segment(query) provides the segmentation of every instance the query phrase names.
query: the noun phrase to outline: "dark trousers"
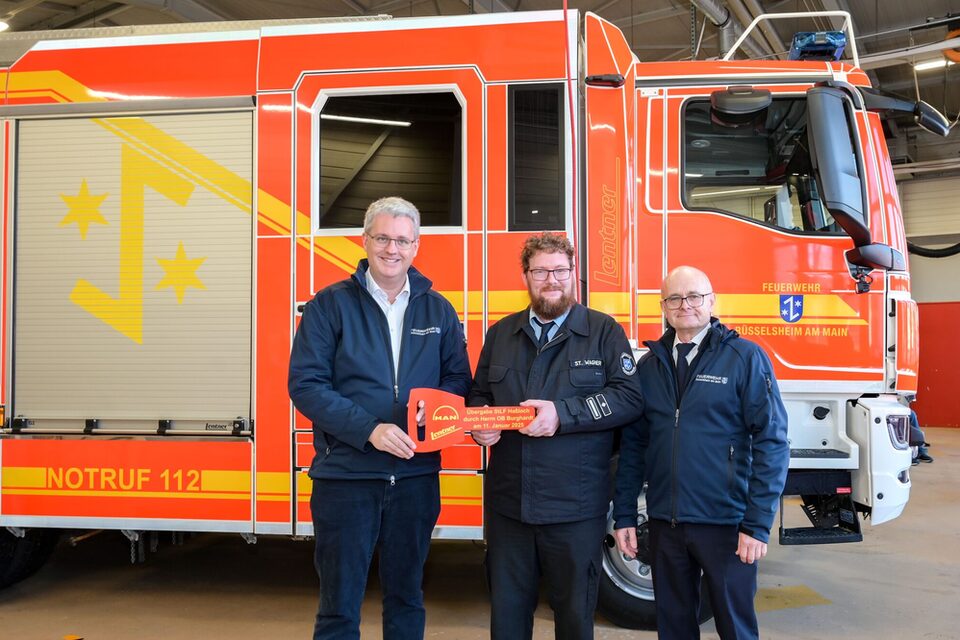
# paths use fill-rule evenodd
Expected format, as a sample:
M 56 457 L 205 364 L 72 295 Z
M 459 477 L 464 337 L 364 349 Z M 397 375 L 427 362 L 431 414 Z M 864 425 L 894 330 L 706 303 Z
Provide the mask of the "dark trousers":
M 388 640 L 423 639 L 425 623 L 425 610 L 423 604 L 422 577 L 431 537 L 440 509 L 439 482 L 437 473 L 394 481 L 366 480 L 314 480 L 311 504 L 316 544 L 314 561 L 320 582 L 320 598 L 313 639 L 334 640 L 359 638 L 360 611 L 374 549 L 379 548 L 379 573 L 383 597 L 383 639 Z
M 558 640 L 587 640 L 593 638 L 593 621 L 601 562 L 601 546 L 606 530 L 606 516 L 578 522 L 542 525 L 529 525 L 489 510 L 486 514 L 487 558 L 487 572 L 491 595 L 491 640 L 521 640 L 532 638 L 534 612 L 538 604 L 540 575 L 545 577 L 550 606 L 554 613 L 555 635 Z
M 758 625 L 754 607 L 754 600 L 757 589 L 757 564 L 744 564 L 736 554 L 739 533 L 737 525 L 679 524 L 672 528 L 669 522 L 654 519 L 650 521 L 653 581 L 656 601 L 658 637 L 665 640 L 686 640 L 700 637 L 698 618 L 700 599 L 701 569 L 707 585 L 718 635 L 724 640 L 758 639 Z

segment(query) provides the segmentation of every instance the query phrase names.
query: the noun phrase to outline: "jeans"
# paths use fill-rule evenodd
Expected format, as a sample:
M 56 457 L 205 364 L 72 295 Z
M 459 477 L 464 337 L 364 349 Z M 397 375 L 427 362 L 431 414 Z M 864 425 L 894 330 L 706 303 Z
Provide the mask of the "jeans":
M 360 610 L 364 595 L 369 568 L 375 548 L 379 550 L 379 573 L 383 597 L 383 624 L 382 637 L 386 640 L 422 640 L 425 626 L 422 585 L 423 568 L 429 550 L 431 535 L 440 511 L 439 480 L 437 473 L 394 480 L 314 480 L 311 504 L 316 544 L 314 561 L 320 582 L 320 598 L 314 631 L 314 640 L 359 639 Z

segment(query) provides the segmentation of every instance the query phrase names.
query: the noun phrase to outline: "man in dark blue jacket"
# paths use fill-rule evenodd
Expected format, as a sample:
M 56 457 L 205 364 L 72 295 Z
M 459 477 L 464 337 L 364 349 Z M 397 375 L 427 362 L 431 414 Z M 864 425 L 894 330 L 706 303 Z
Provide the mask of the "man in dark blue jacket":
M 383 638 L 390 640 L 422 639 L 425 623 L 421 579 L 432 532 L 439 514 L 439 452 L 414 455 L 415 443 L 406 433 L 406 406 L 411 388 L 430 387 L 465 396 L 472 382 L 461 324 L 451 304 L 431 289 L 431 282 L 411 266 L 419 241 L 419 212 L 410 202 L 392 196 L 376 201 L 367 208 L 364 223 L 364 245 L 368 258 L 361 260 L 354 276 L 323 289 L 305 307 L 292 347 L 288 386 L 295 407 L 313 423 L 315 455 L 308 475 L 313 479 L 311 506 L 316 544 L 315 564 L 320 580 L 320 600 L 313 638 L 359 638 L 360 611 L 373 549 L 380 548 L 379 572 L 383 594 Z
M 701 569 L 708 587 L 718 632 L 722 639 L 758 638 L 758 626 L 753 603 L 757 586 L 757 561 L 766 554 L 769 533 L 788 469 L 787 417 L 769 359 L 759 346 L 743 338 L 711 316 L 715 298 L 709 279 L 699 270 L 687 266 L 675 268 L 663 282 L 661 305 L 670 328 L 659 340 L 645 343 L 650 350 L 637 365 L 644 396 L 643 419 L 623 431 L 614 502 L 615 533 L 620 551 L 631 558 L 638 554 L 637 501 L 644 479 L 648 483 L 646 497 L 650 539 L 650 556 L 656 598 L 658 631 L 661 639 L 698 639 Z
M 491 636 L 493 640 L 530 640 L 541 575 L 546 579 L 550 605 L 554 612 L 555 634 L 559 640 L 591 640 L 609 502 L 610 465 L 615 429 L 638 418 L 641 400 L 631 348 L 624 332 L 612 317 L 576 303 L 576 275 L 571 242 L 561 234 L 546 233 L 528 238 L 521 255 L 521 264 L 530 299 L 530 307 L 502 319 L 488 330 L 468 402 L 472 405 L 510 406 L 519 404 L 536 408 L 536 419 L 520 431 L 474 431 L 474 440 L 493 449 L 484 484 L 487 566 L 491 595 Z

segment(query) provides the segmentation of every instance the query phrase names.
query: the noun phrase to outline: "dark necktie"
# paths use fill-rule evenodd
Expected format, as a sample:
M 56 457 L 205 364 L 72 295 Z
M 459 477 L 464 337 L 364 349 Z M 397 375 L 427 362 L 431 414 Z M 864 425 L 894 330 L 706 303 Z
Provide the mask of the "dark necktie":
M 678 354 L 676 365 L 677 374 L 678 388 L 681 394 L 684 392 L 687 383 L 687 379 L 689 372 L 689 366 L 687 358 L 691 351 L 697 344 L 690 341 L 690 343 L 678 343 L 676 346 Z
M 548 337 L 550 332 L 555 325 L 555 321 L 549 321 L 543 324 L 538 318 L 533 318 L 533 320 L 540 328 L 540 332 L 537 349 L 539 353 L 550 339 Z

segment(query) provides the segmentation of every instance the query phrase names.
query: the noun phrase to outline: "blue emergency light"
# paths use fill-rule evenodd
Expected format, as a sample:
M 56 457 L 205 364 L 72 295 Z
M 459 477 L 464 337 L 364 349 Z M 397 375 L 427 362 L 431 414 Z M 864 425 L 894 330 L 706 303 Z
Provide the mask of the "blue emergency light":
M 801 32 L 794 34 L 789 55 L 789 60 L 831 60 L 836 61 L 841 58 L 846 44 L 846 37 L 844 33 L 839 31 L 823 31 L 819 32 Z

